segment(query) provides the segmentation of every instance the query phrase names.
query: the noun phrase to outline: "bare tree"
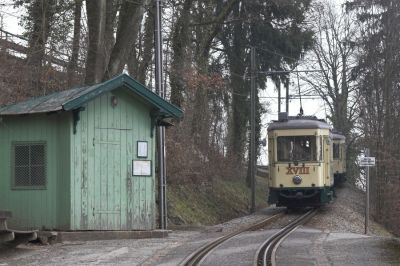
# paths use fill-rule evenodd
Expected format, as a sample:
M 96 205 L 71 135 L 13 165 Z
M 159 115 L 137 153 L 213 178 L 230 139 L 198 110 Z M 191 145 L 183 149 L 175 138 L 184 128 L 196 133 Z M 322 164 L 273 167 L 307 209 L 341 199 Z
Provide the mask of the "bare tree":
M 54 13 L 55 5 L 55 1 L 51 0 L 34 0 L 28 8 L 32 22 L 32 28 L 29 34 L 29 51 L 27 57 L 27 61 L 29 65 L 36 66 L 40 66 L 44 57 L 45 53 L 45 48 L 50 32 L 51 23 Z
M 399 169 L 400 155 L 400 145 L 398 140 L 400 136 L 400 92 L 399 88 L 400 80 L 400 45 L 400 35 L 398 29 L 400 25 L 400 2 L 393 0 L 379 0 L 375 1 L 361 0 L 355 0 L 347 2 L 347 8 L 356 12 L 361 33 L 359 44 L 362 49 L 359 62 L 359 84 L 363 115 L 360 119 L 361 130 L 364 134 L 364 146 L 370 148 L 371 155 L 376 157 L 377 163 L 375 170 L 371 172 L 371 190 L 372 214 L 376 219 L 384 224 L 394 232 L 400 234 L 398 219 L 400 212 L 398 207 L 400 200 L 399 195 L 400 188 Z
M 138 40 L 138 35 L 140 31 L 144 13 L 145 11 L 145 7 L 150 4 L 151 0 L 142 0 L 134 2 L 128 1 L 124 1 L 121 6 L 119 16 L 118 26 L 116 36 L 116 41 L 112 49 L 111 55 L 103 79 L 106 80 L 114 76 L 122 71 L 124 67 L 128 62 L 129 54 L 134 44 Z
M 322 70 L 319 72 L 309 72 L 301 77 L 311 88 L 311 90 L 318 93 L 328 107 L 329 107 L 330 119 L 335 129 L 339 130 L 348 137 L 357 117 L 358 103 L 356 97 L 356 84 L 355 69 L 357 62 L 356 40 L 357 34 L 357 30 L 351 16 L 343 12 L 338 11 L 331 1 L 322 1 L 314 4 L 312 12 L 311 19 L 314 22 L 315 40 L 313 48 L 306 58 L 305 65 L 307 69 Z
M 36 0 L 31 3 L 28 6 L 29 17 L 31 21 L 31 28 L 28 33 L 29 37 L 28 48 L 28 52 L 26 60 L 29 67 L 30 65 L 30 77 L 33 89 L 37 89 L 41 88 L 40 81 L 42 73 L 42 65 L 45 55 L 46 46 L 50 33 L 52 22 L 54 16 L 56 1 L 52 0 Z
M 147 77 L 148 71 L 152 62 L 153 53 L 154 27 L 154 14 L 151 13 L 151 9 L 147 10 L 147 15 L 145 19 L 143 32 L 139 32 L 139 35 L 136 42 L 132 47 L 127 64 L 129 73 L 139 81 L 143 84 L 146 84 L 146 80 L 150 80 Z
M 81 29 L 81 22 L 82 4 L 82 0 L 75 0 L 74 15 L 74 30 L 73 35 L 72 50 L 70 59 L 67 70 L 68 74 L 68 87 L 71 87 L 74 81 L 76 69 L 77 69 L 78 65 L 79 50 L 80 46 L 79 45 L 81 34 L 80 35 Z
M 106 62 L 106 56 L 105 49 L 106 51 L 105 40 L 106 25 L 107 9 L 107 1 L 111 0 L 99 0 L 97 1 L 86 1 L 86 7 L 88 20 L 89 40 L 87 51 L 85 84 L 92 84 L 97 83 L 101 81 L 103 77 Z
M 190 43 L 190 33 L 189 29 L 190 19 L 190 11 L 193 4 L 193 0 L 184 0 L 182 7 L 179 11 L 180 14 L 174 26 L 172 33 L 172 49 L 173 55 L 171 65 L 170 83 L 171 89 L 171 102 L 178 106 L 182 106 L 183 102 L 184 84 L 184 79 L 182 78 L 186 67 L 187 67 L 187 62 L 185 62 L 185 57 L 187 60 L 187 50 Z

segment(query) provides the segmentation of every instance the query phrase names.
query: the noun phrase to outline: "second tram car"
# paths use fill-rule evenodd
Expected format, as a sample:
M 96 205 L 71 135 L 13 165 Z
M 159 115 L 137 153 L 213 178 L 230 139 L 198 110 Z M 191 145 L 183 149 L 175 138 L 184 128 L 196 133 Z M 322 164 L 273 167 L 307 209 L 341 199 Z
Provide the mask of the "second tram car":
M 303 116 L 289 117 L 284 113 L 280 113 L 278 121 L 273 121 L 268 128 L 269 176 L 269 203 L 292 208 L 318 206 L 331 202 L 334 195 L 334 180 L 331 166 L 332 154 L 332 143 L 330 135 L 331 126 L 323 120 L 318 119 L 313 116 Z
M 332 142 L 332 148 L 333 154 L 332 163 L 332 167 L 334 175 L 334 182 L 335 186 L 342 183 L 346 181 L 346 146 L 345 141 L 346 139 L 344 135 L 334 132 L 331 134 Z

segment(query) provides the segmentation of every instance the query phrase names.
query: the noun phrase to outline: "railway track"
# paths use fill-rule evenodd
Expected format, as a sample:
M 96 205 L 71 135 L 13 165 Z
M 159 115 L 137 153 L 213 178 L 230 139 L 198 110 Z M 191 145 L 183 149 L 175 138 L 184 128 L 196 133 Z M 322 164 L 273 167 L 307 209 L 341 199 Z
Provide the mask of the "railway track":
M 317 209 L 312 209 L 293 221 L 281 229 L 265 241 L 262 245 L 258 250 L 255 256 L 253 266 L 276 266 L 275 258 L 275 254 L 278 247 L 283 240 L 291 233 L 306 222 L 317 213 Z
M 189 266 L 200 265 L 201 263 L 211 251 L 222 243 L 231 238 L 237 235 L 247 231 L 252 231 L 257 230 L 262 228 L 284 215 L 284 211 L 267 218 L 253 225 L 244 228 L 226 235 L 216 239 L 216 240 L 210 242 L 200 248 L 188 256 L 180 265 L 183 266 Z

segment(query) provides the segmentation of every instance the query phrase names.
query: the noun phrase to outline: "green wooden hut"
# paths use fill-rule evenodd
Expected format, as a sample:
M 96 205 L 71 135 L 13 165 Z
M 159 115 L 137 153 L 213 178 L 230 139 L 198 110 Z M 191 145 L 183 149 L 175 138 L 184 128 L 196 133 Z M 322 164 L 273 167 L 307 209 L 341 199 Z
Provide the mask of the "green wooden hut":
M 0 108 L 0 210 L 12 211 L 12 218 L 8 221 L 9 226 L 17 229 L 78 230 L 145 230 L 154 229 L 156 212 L 155 199 L 156 190 L 155 185 L 155 126 L 163 122 L 164 118 L 179 118 L 183 115 L 181 110 L 163 99 L 127 75 L 124 74 L 100 84 L 58 92 Z

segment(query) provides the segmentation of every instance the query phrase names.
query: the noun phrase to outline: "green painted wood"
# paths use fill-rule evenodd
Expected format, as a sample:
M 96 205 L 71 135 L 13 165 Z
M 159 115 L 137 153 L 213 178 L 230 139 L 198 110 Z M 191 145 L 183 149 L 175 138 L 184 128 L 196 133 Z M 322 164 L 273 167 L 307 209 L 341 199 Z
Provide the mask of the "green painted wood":
M 94 229 L 95 218 L 92 206 L 94 206 L 95 202 L 95 198 L 90 196 L 94 194 L 96 187 L 96 178 L 90 178 L 96 176 L 96 170 L 95 160 L 88 160 L 88 177 L 87 197 L 88 207 L 87 211 L 88 215 L 87 219 L 87 229 Z M 88 152 L 87 154 L 89 158 L 95 158 L 95 141 L 96 137 L 95 135 L 94 126 L 88 126 L 87 136 L 88 142 L 87 140 L 88 146 Z M 88 121 L 92 121 L 91 124 L 96 124 L 96 112 L 87 112 L 87 117 Z M 93 101 L 88 103 L 88 109 L 95 109 L 95 102 Z
M 152 149 L 156 146 L 150 132 L 151 119 L 150 115 L 151 107 L 136 97 L 129 91 L 123 89 L 103 94 L 87 104 L 81 113 L 80 120 L 77 125 L 77 133 L 71 136 L 71 145 L 73 166 L 71 168 L 73 184 L 71 184 L 71 230 L 126 230 L 155 229 L 155 224 L 154 153 Z M 149 155 L 148 159 L 153 161 L 152 177 L 132 177 L 132 160 L 137 158 L 137 140 L 148 141 Z M 111 107 L 111 96 L 116 96 L 118 100 L 117 106 Z
M 68 188 L 68 182 L 62 182 L 60 174 L 63 167 L 69 166 L 68 156 L 65 156 L 68 152 L 69 147 L 68 142 L 68 130 L 66 134 L 60 134 L 65 128 L 65 122 L 68 118 L 66 113 L 63 115 L 36 115 L 9 117 L 3 117 L 0 127 L 0 209 L 9 210 L 13 213 L 13 217 L 9 221 L 9 226 L 18 229 L 52 229 L 65 226 L 68 226 L 69 214 L 67 213 L 59 215 L 58 208 L 68 207 L 69 198 L 67 200 Z M 11 144 L 19 141 L 46 141 L 47 184 L 45 189 L 11 189 Z M 62 192 L 59 198 L 57 195 L 58 192 Z M 63 137 L 63 143 L 58 142 Z M 69 174 L 67 169 L 64 174 Z
M 71 202 L 70 197 L 71 179 L 70 181 L 71 173 L 71 162 L 70 158 L 71 158 L 70 142 L 72 130 L 72 119 L 71 114 L 67 113 L 59 115 L 59 123 L 57 133 L 57 141 L 58 145 L 57 156 L 58 177 L 57 190 L 57 229 L 64 230 L 70 230 L 70 216 Z
M 125 74 L 121 74 L 121 75 L 106 81 L 100 84 L 97 84 L 87 89 L 83 93 L 76 97 L 68 101 L 63 104 L 63 109 L 67 111 L 73 110 L 78 108 L 84 105 L 88 102 L 102 95 L 110 92 L 121 87 L 125 87 L 126 88 L 143 99 L 149 104 L 161 110 L 164 114 L 164 116 L 169 117 L 181 118 L 183 114 L 182 110 L 176 106 L 168 102 L 129 76 Z
M 82 178 L 82 168 L 81 137 L 82 139 L 81 128 L 84 124 L 85 116 L 84 111 L 79 114 L 81 118 L 78 125 L 80 125 L 75 134 L 71 134 L 71 170 L 71 219 L 72 219 L 71 223 L 72 229 L 81 228 L 81 217 L 85 210 L 82 210 L 81 196 Z

